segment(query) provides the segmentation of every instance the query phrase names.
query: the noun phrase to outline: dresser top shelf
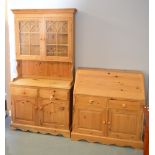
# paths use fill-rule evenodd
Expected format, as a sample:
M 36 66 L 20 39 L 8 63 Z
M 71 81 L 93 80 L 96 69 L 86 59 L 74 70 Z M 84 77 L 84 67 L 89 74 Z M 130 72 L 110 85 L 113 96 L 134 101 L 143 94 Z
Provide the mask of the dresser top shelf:
M 48 87 L 64 89 L 70 89 L 72 86 L 72 81 L 70 80 L 63 80 L 47 79 L 31 78 L 19 78 L 11 82 L 11 85 L 25 86 L 29 86 L 42 87 Z
M 102 96 L 112 98 L 123 99 L 138 100 L 143 101 L 145 100 L 144 83 L 144 76 L 142 72 L 136 71 L 126 71 L 120 70 L 100 69 L 86 69 L 82 68 L 77 70 L 76 75 L 76 80 L 74 88 L 74 94 L 82 94 L 87 95 Z
M 62 13 L 67 13 L 65 14 L 70 13 L 76 13 L 77 11 L 77 9 L 75 8 L 62 8 L 64 9 L 60 8 L 58 9 L 12 9 L 13 13 L 16 14 L 44 14 L 42 13 L 46 14 L 50 14 L 53 13 L 57 14 Z

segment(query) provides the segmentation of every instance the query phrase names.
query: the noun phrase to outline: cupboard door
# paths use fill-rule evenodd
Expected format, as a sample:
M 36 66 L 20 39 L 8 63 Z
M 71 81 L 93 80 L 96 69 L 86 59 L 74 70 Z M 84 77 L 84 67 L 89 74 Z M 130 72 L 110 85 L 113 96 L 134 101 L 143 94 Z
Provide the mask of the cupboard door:
M 42 28 L 42 20 L 39 18 L 25 17 L 21 17 L 23 18 L 16 18 L 16 23 L 15 28 L 16 26 L 16 45 L 17 55 L 17 59 L 31 60 L 35 59 L 40 59 L 41 57 L 41 52 L 42 36 L 42 32 L 41 34 Z
M 37 107 L 36 102 L 36 98 L 28 97 L 17 96 L 13 96 L 12 99 L 12 104 L 13 114 L 12 112 L 13 117 L 11 118 L 13 118 L 13 122 L 15 123 L 24 124 L 34 125 L 36 120 L 36 111 Z
M 47 60 L 68 61 L 71 61 L 72 57 L 71 53 L 72 51 L 72 18 L 62 17 L 46 17 L 45 20 L 45 47 L 46 51 L 45 56 Z
M 45 99 L 41 98 L 39 100 L 39 114 L 40 124 L 41 126 L 50 127 L 68 128 L 69 128 L 68 122 L 69 120 L 69 114 L 68 110 L 67 106 L 68 107 L 64 101 L 50 101 L 49 99 Z
M 97 108 L 89 106 L 74 106 L 73 121 L 74 122 L 73 127 L 74 132 L 76 132 L 88 134 L 97 135 L 101 136 L 106 135 L 106 126 L 107 110 L 103 108 Z
M 142 118 L 143 116 L 141 111 L 128 110 L 116 109 L 111 109 L 109 110 L 108 123 L 108 136 L 110 137 L 123 139 L 140 140 L 141 140 L 142 126 Z

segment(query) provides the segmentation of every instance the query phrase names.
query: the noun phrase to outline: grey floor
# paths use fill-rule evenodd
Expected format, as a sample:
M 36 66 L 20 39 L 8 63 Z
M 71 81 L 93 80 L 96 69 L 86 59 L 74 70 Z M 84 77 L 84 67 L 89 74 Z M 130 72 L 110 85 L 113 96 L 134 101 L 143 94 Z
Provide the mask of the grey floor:
M 95 143 L 90 143 L 83 141 L 72 141 L 68 138 L 65 138 L 60 136 L 44 135 L 36 133 L 26 132 L 21 131 L 17 130 L 11 130 L 9 127 L 10 119 L 8 116 L 6 119 L 6 132 L 5 130 L 6 142 L 5 146 L 6 148 L 6 155 L 143 155 L 143 151 L 138 149 L 134 149 L 127 147 L 119 147 L 111 145 L 106 145 Z

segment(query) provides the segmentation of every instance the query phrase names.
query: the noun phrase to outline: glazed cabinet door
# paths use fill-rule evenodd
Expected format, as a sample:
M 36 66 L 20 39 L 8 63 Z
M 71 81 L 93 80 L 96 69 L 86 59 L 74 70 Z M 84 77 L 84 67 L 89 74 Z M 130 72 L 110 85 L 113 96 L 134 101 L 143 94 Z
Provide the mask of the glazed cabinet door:
M 16 43 L 16 53 L 17 59 L 32 60 L 37 60 L 41 58 L 42 47 L 43 42 L 42 25 L 42 18 L 30 16 L 23 15 L 22 17 L 16 17 L 15 21 Z
M 35 125 L 36 119 L 36 113 L 37 105 L 36 98 L 32 97 L 18 96 L 12 96 L 12 119 L 14 123 L 24 124 Z
M 109 110 L 108 119 L 108 123 L 107 121 L 108 127 L 108 136 L 110 137 L 123 139 L 140 140 L 141 140 L 142 130 L 142 112 L 134 110 L 115 109 L 111 109 Z
M 73 27 L 73 21 L 72 17 L 66 17 L 62 15 L 63 16 L 59 16 L 45 17 L 44 23 L 45 45 L 45 59 L 48 60 L 66 61 L 72 61 L 72 57 L 73 43 L 73 35 L 72 37 L 73 30 L 72 25 Z
M 52 100 L 51 100 L 43 98 L 39 98 L 39 115 L 40 125 L 46 127 L 63 128 L 68 129 L 69 127 L 69 116 L 68 107 L 66 101 L 56 100 L 58 101 Z

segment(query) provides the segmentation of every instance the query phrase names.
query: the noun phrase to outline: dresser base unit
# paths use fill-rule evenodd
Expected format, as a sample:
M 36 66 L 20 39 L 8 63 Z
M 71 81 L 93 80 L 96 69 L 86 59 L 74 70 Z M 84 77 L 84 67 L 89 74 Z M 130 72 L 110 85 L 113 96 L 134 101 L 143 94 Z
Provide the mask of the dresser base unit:
M 38 80 L 29 79 L 25 78 L 27 79 L 18 79 L 12 82 L 10 87 L 11 93 L 11 107 L 12 113 L 11 117 L 12 119 L 11 123 L 11 127 L 16 129 L 20 129 L 24 131 L 28 131 L 44 133 L 49 133 L 55 135 L 63 135 L 66 137 L 70 137 L 70 125 L 71 127 L 70 116 L 71 111 L 70 104 L 71 104 L 70 99 L 70 92 L 72 87 L 72 83 L 71 81 L 53 80 L 38 79 Z
M 12 124 L 10 125 L 12 129 L 17 130 L 15 129 L 20 129 L 22 131 L 28 131 L 36 133 L 48 134 L 55 135 L 60 135 L 66 137 L 70 137 L 70 132 L 69 128 L 67 131 L 67 129 L 51 128 L 44 127 L 38 126 L 27 125 L 14 123 L 10 123 Z

